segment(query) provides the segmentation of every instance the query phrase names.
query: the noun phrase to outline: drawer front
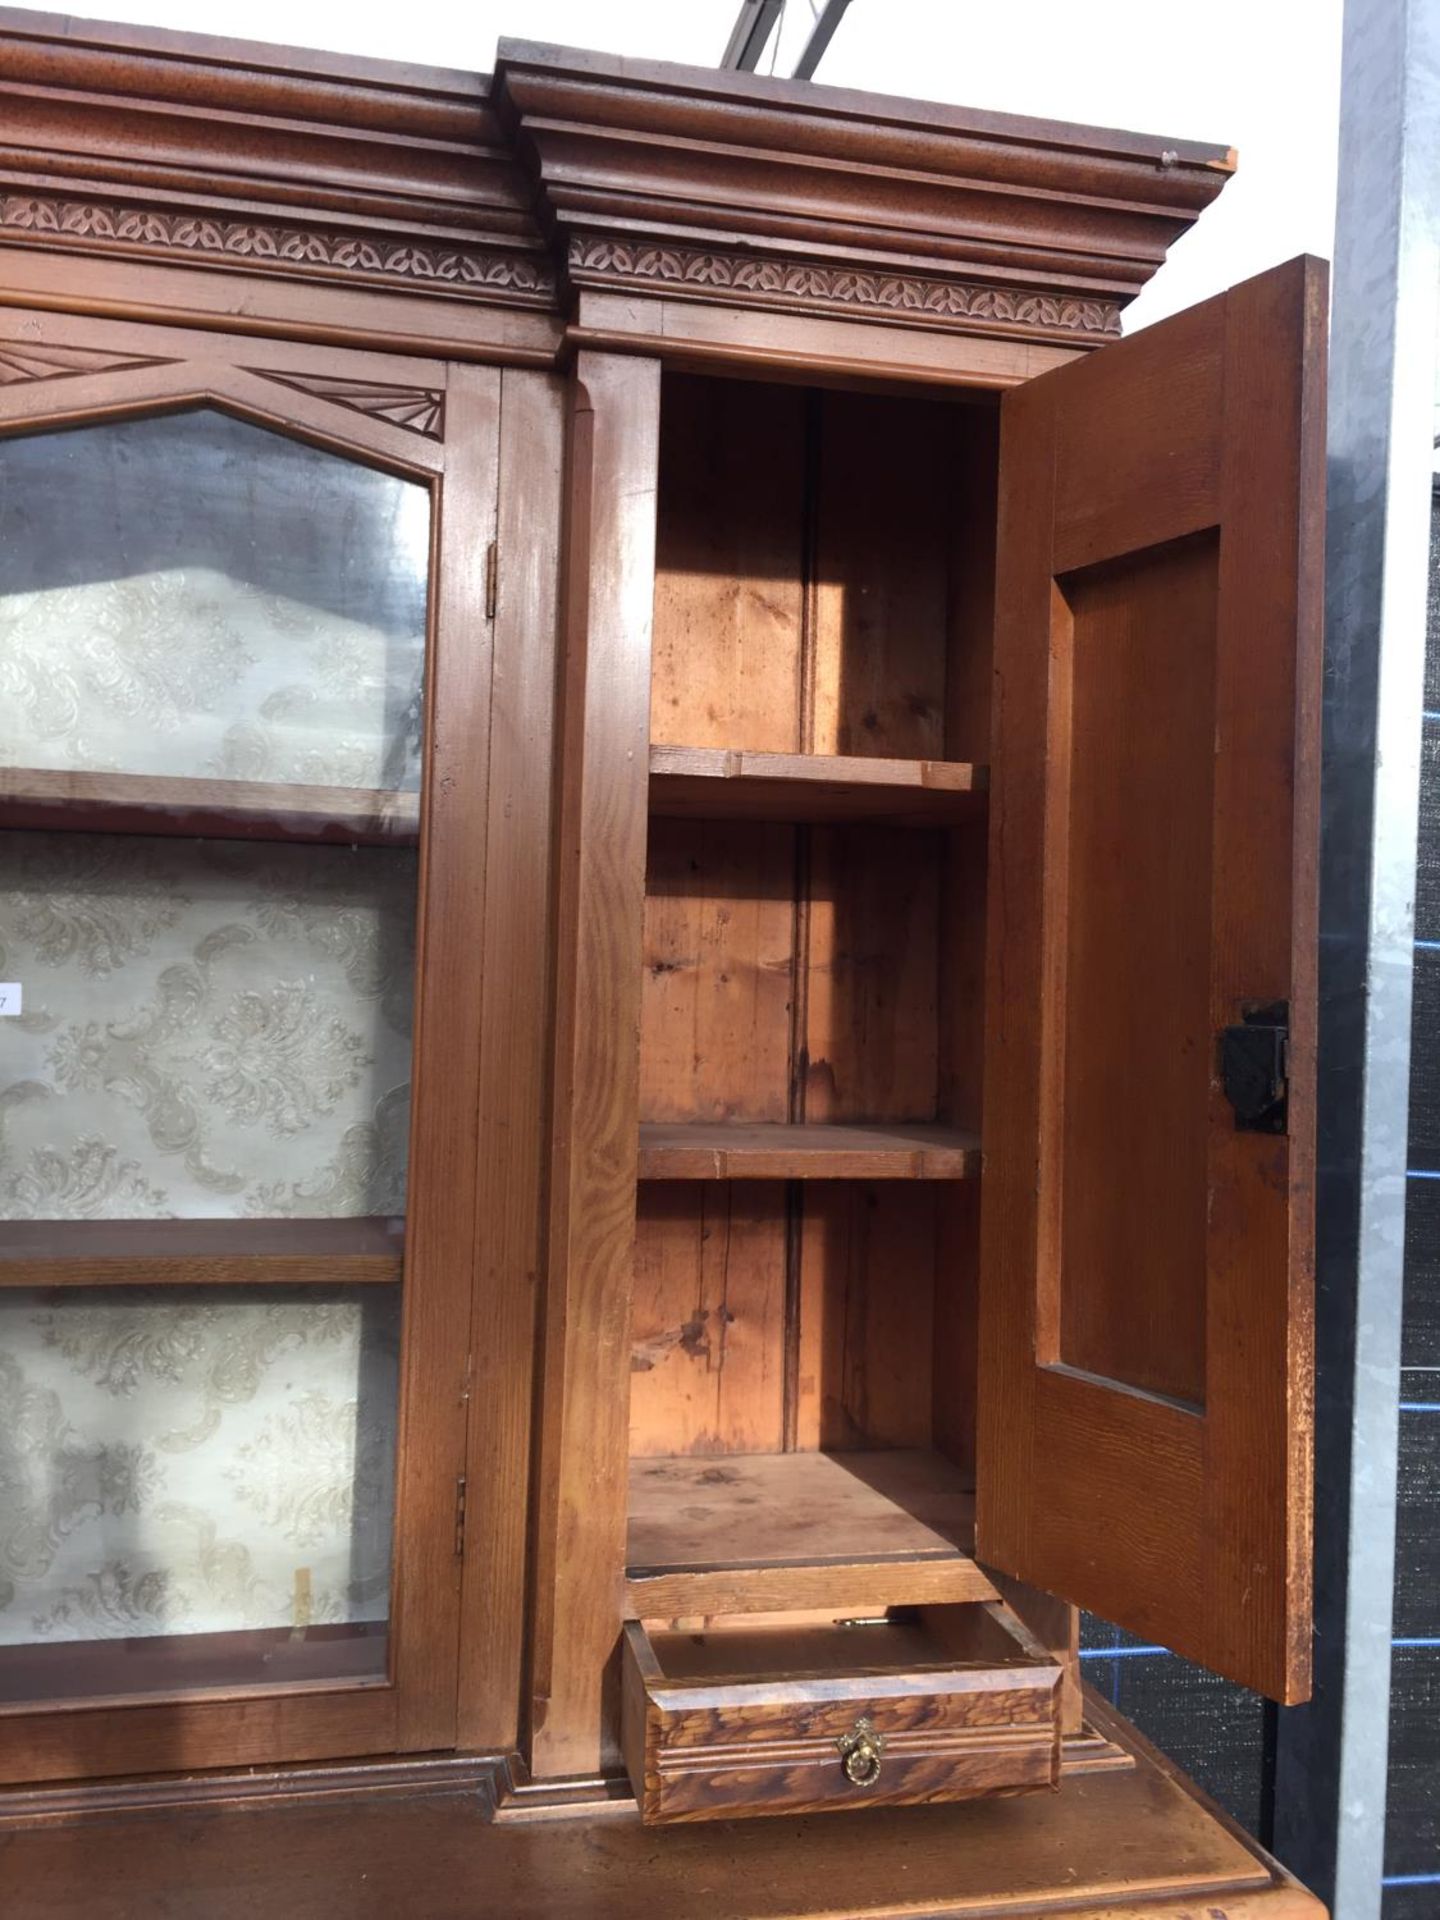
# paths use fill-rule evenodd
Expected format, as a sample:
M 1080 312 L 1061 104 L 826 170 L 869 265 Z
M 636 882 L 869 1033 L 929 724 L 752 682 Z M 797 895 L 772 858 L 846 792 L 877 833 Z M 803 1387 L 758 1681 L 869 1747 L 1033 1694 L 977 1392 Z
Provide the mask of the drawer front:
M 671 1682 L 645 1658 L 644 1629 L 634 1622 L 627 1629 L 624 1705 L 624 1749 L 644 1820 L 654 1823 L 956 1800 L 1053 1787 L 1059 1778 L 1059 1668 L 1052 1665 L 875 1675 L 828 1675 L 824 1679 L 696 1684 Z

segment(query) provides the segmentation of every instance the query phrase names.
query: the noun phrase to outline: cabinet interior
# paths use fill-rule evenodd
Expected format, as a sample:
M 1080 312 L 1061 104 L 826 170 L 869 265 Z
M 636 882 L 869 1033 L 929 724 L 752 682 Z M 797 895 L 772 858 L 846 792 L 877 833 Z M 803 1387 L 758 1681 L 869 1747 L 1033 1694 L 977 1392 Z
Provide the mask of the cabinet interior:
M 786 1561 L 951 1558 L 969 1552 L 973 1451 L 986 842 L 998 429 L 994 396 L 924 399 L 675 373 L 662 386 L 651 718 L 652 767 L 643 954 L 638 1225 L 631 1331 L 632 1569 L 749 1567 L 759 1583 Z M 757 1456 L 737 1480 L 717 1456 Z

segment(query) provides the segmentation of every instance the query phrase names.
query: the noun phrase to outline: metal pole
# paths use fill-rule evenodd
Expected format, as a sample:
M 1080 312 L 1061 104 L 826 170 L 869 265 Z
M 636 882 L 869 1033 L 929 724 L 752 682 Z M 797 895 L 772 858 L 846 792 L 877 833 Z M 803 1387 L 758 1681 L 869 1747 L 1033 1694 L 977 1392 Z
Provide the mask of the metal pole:
M 752 71 L 756 69 L 782 10 L 782 0 L 741 0 L 740 8 L 720 64 L 722 69 Z
M 811 79 L 830 43 L 851 0 L 825 0 L 824 6 L 816 18 L 794 68 L 793 78 Z
M 1310 1705 L 1278 1715 L 1274 1793 L 1274 1850 L 1344 1920 L 1378 1920 L 1381 1909 L 1387 1776 L 1416 846 L 1440 252 L 1440 0 L 1346 0 L 1328 439 L 1327 613 L 1321 873 L 1320 1146 L 1317 1186 L 1317 1329 L 1316 1688 Z

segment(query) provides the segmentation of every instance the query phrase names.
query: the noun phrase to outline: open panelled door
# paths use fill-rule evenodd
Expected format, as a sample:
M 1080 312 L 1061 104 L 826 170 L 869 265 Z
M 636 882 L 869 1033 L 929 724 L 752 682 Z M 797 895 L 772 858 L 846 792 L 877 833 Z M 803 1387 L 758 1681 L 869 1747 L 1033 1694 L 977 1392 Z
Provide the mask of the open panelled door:
M 1003 400 L 988 989 L 977 1541 L 979 1558 L 1280 1700 L 1304 1699 L 1309 1689 L 1316 882 L 1322 597 L 1325 267 L 1301 259 L 1011 392 Z

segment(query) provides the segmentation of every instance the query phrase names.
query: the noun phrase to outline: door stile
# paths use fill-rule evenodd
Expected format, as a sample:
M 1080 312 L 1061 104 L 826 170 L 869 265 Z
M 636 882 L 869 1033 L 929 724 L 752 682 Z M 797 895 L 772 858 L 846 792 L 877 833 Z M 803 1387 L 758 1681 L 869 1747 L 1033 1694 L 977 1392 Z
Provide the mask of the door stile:
M 530 1764 L 538 1778 L 593 1773 L 619 1753 L 607 1735 L 622 1620 L 628 1440 L 629 1308 L 633 1276 L 638 1146 L 640 983 L 646 842 L 660 367 L 655 359 L 581 352 L 574 373 L 568 461 L 560 773 L 553 1120 L 534 1554 Z
M 470 1346 L 471 1370 L 458 1740 L 467 1751 L 513 1750 L 518 1743 L 524 1655 L 537 1301 L 543 1254 L 553 942 L 555 750 L 560 556 L 566 384 L 554 375 L 509 369 L 501 377 L 498 517 L 492 570 L 494 666 L 490 715 L 476 1263 Z
M 1282 1667 L 1295 1698 L 1309 1692 L 1311 1632 L 1314 1415 L 1314 1235 L 1320 711 L 1323 631 L 1325 342 L 1328 319 L 1327 274 L 1309 261 L 1246 282 L 1227 297 L 1219 596 L 1237 632 L 1294 632 L 1290 650 L 1251 645 L 1221 651 L 1217 711 L 1235 751 L 1268 774 L 1242 794 L 1217 786 L 1214 1011 L 1216 1031 L 1239 1018 L 1240 999 L 1287 998 L 1289 1005 L 1287 1130 L 1272 1139 L 1216 1126 L 1212 1186 L 1217 1196 L 1238 1193 L 1247 1148 L 1266 1156 L 1269 1180 L 1288 1197 L 1285 1212 L 1236 1205 L 1225 1230 L 1216 1221 L 1207 1363 L 1214 1417 L 1207 1425 L 1208 1534 L 1219 1562 L 1213 1576 L 1220 1590 L 1250 1588 L 1253 1630 L 1284 1650 Z M 1275 1580 L 1252 1584 L 1246 1574 L 1276 1513 L 1284 1515 L 1282 1565 Z M 1272 1391 L 1259 1397 L 1226 1358 L 1227 1346 L 1256 1340 Z M 1253 1312 L 1253 1275 L 1257 1268 L 1287 1277 L 1260 1335 Z M 1293 351 L 1279 379 L 1272 355 L 1275 341 L 1289 342 Z M 1288 734 L 1269 723 L 1276 712 L 1295 716 Z M 1226 867 L 1243 881 L 1224 890 L 1217 878 Z M 1258 416 L 1266 421 L 1263 435 L 1248 431 Z M 1303 267 L 1299 300 L 1291 276 Z
M 433 669 L 427 701 L 427 798 L 420 881 L 424 912 L 418 956 L 416 1083 L 422 1090 L 412 1117 L 412 1162 L 421 1173 L 406 1275 L 397 1518 L 395 1679 L 399 1694 L 398 1749 L 413 1750 L 454 1745 L 461 1571 L 455 1548 L 456 1483 L 465 1466 L 468 1330 L 477 1221 L 477 1083 L 481 1050 L 481 957 L 486 888 L 487 781 L 491 694 L 492 635 L 486 616 L 486 553 L 494 525 L 498 464 L 500 374 L 495 368 L 456 366 L 447 390 L 447 456 L 436 543 Z

